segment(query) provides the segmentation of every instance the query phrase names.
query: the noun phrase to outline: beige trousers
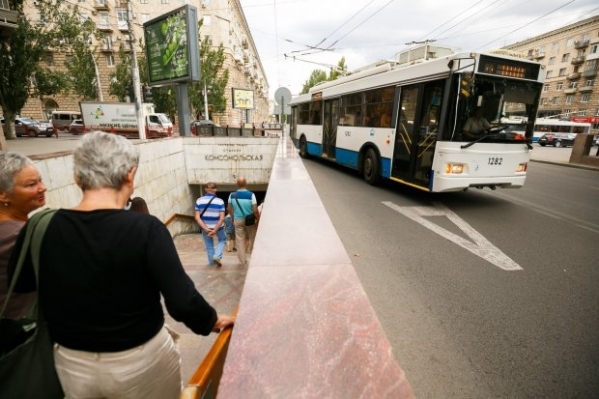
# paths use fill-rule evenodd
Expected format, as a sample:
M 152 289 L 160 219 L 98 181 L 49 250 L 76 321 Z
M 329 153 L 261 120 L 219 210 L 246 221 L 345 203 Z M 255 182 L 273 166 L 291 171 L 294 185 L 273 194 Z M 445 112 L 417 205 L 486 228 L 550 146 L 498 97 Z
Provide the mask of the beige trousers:
M 99 353 L 74 350 L 55 344 L 54 351 L 56 370 L 64 390 L 66 399 L 165 399 L 177 399 L 181 391 L 180 356 L 179 350 L 164 326 L 157 335 L 144 344 L 128 350 L 119 352 Z

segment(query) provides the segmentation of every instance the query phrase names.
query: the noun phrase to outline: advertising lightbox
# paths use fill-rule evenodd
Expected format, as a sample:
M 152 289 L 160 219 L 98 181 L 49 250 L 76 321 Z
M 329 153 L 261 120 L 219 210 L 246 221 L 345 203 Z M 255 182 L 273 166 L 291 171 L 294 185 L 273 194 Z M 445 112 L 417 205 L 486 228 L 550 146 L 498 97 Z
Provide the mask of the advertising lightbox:
M 254 109 L 254 91 L 250 90 L 240 89 L 236 88 L 232 88 L 232 105 L 234 109 Z
M 148 75 L 150 86 L 159 86 L 179 82 L 200 82 L 200 71 L 198 41 L 197 8 L 186 5 L 148 21 L 143 24 L 146 57 L 148 64 Z

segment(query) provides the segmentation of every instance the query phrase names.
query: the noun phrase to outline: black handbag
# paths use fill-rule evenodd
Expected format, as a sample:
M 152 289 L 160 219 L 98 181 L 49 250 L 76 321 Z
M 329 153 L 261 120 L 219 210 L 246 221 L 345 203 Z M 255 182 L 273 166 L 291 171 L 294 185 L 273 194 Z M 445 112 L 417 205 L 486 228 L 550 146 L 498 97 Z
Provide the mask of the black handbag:
M 56 210 L 46 209 L 33 215 L 27 225 L 23 244 L 5 302 L 0 314 L 0 338 L 6 351 L 0 355 L 0 398 L 39 399 L 63 399 L 64 395 L 54 364 L 53 343 L 50 337 L 40 304 L 39 298 L 29 311 L 26 318 L 21 320 L 1 319 L 14 288 L 27 254 L 31 251 L 31 257 L 37 282 L 39 287 L 39 260 L 41 245 L 45 231 Z M 17 346 L 9 348 L 8 341 Z
M 245 226 L 251 226 L 255 224 L 256 220 L 255 216 L 253 213 L 249 215 L 245 215 L 245 214 L 242 209 L 235 193 L 234 197 L 236 202 L 245 218 L 244 221 Z

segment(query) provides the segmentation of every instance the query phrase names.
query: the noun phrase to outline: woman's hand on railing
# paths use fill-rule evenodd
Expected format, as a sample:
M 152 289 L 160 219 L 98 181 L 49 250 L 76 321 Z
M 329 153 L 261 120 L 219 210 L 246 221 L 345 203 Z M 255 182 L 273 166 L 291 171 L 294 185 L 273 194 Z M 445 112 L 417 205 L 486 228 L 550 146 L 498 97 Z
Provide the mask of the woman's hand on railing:
M 217 315 L 217 320 L 212 330 L 214 332 L 218 333 L 222 331 L 223 329 L 233 325 L 235 321 L 235 317 L 234 316 L 222 315 Z

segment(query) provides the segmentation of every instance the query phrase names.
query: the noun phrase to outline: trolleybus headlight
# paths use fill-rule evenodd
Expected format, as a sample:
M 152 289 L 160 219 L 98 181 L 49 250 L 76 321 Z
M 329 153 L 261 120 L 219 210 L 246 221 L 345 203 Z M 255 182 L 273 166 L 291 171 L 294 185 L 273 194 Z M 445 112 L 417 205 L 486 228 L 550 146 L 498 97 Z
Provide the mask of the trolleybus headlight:
M 464 169 L 464 165 L 458 163 L 454 164 L 448 163 L 450 164 L 446 164 L 446 174 L 459 174 L 463 173 Z
M 527 165 L 529 164 L 525 163 L 521 163 L 518 165 L 517 172 L 526 172 L 527 170 Z

